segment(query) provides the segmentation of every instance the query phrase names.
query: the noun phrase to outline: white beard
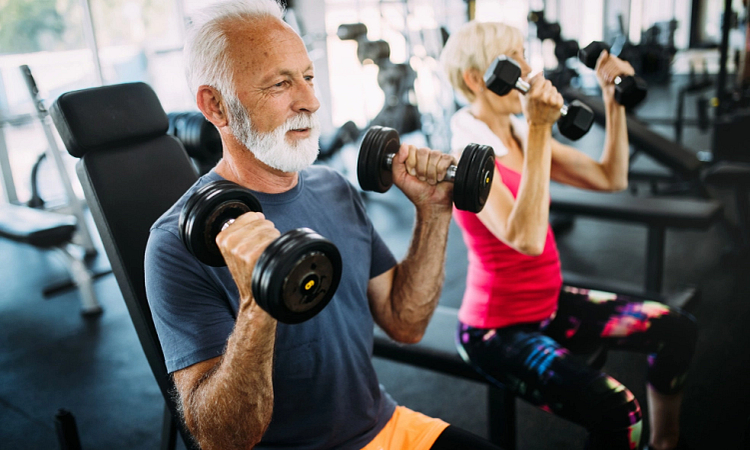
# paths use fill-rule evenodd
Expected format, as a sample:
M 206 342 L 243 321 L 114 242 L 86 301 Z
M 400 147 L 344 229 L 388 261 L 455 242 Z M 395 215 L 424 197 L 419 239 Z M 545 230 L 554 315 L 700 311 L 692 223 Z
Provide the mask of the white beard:
M 301 113 L 287 120 L 281 125 L 269 133 L 261 133 L 254 130 L 246 109 L 237 98 L 232 98 L 227 101 L 230 117 L 230 128 L 235 138 L 243 144 L 257 159 L 270 167 L 287 173 L 298 172 L 312 165 L 317 158 L 319 151 L 320 123 L 318 117 L 312 113 Z M 300 129 L 310 129 L 310 136 L 306 138 L 292 142 L 287 141 L 286 134 L 289 130 Z

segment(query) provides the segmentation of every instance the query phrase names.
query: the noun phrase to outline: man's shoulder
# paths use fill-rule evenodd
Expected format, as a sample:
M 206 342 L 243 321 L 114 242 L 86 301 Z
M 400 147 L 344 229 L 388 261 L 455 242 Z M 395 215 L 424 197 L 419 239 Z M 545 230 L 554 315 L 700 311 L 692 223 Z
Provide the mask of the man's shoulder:
M 315 164 L 305 169 L 306 174 L 305 178 L 305 182 L 315 188 L 322 186 L 330 188 L 332 184 L 349 185 L 348 180 L 339 172 L 331 167 L 319 164 Z
M 157 229 L 167 231 L 176 235 L 179 235 L 179 219 L 183 206 L 196 190 L 207 183 L 214 180 L 216 175 L 211 172 L 201 177 L 164 213 L 157 219 L 151 227 L 150 230 L 152 232 Z

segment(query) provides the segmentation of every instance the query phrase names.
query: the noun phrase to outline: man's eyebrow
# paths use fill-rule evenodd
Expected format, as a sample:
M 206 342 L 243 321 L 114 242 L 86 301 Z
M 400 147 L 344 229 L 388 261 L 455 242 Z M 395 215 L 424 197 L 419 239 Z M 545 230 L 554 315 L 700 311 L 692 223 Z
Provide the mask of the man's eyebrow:
M 279 71 L 275 72 L 264 77 L 264 82 L 269 82 L 279 76 L 292 77 L 299 72 L 293 70 L 287 69 L 280 69 Z M 301 72 L 304 73 L 313 70 L 314 66 L 312 62 L 308 67 Z

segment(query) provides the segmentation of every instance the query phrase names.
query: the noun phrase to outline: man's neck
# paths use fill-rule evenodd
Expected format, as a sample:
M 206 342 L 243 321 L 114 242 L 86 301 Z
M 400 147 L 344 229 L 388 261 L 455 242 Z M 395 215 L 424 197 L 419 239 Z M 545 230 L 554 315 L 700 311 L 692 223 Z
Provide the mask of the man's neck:
M 222 158 L 215 168 L 216 173 L 228 180 L 255 191 L 273 194 L 287 192 L 298 184 L 299 177 L 297 172 L 287 173 L 270 167 L 256 158 L 254 154 L 246 149 L 224 142 L 224 150 Z

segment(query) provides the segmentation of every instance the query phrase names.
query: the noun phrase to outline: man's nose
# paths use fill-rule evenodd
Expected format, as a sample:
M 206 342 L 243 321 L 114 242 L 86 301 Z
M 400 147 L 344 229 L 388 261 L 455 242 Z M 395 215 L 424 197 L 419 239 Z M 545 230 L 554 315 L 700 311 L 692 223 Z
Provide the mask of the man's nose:
M 307 82 L 299 83 L 292 108 L 296 112 L 303 112 L 314 113 L 319 109 L 320 103 L 315 94 L 315 91 L 313 86 Z

